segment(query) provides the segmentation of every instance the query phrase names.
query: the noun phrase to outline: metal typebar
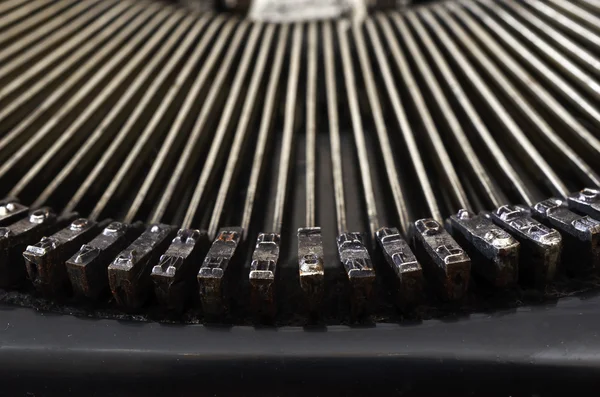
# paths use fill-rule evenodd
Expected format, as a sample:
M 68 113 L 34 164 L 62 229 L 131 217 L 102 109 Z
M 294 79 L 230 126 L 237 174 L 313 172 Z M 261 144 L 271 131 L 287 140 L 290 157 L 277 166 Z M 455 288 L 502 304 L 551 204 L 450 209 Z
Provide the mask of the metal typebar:
M 450 50 L 454 59 L 460 66 L 464 73 L 468 75 L 470 83 L 478 91 L 482 98 L 492 109 L 500 122 L 500 126 L 519 144 L 530 160 L 527 164 L 544 175 L 550 188 L 562 197 L 569 191 L 552 168 L 528 138 L 501 102 L 460 50 L 452 51 L 452 41 L 433 16 L 429 10 L 422 10 L 418 13 L 432 29 L 445 46 Z M 450 17 L 448 13 L 440 7 L 435 7 L 436 13 L 444 17 L 444 21 L 456 29 L 461 29 Z M 494 77 L 498 77 L 500 81 L 508 84 L 505 79 L 486 58 L 481 57 L 495 74 Z M 519 103 L 531 109 L 517 93 Z M 514 90 L 514 88 L 505 84 L 506 89 Z
M 110 101 L 119 96 L 121 100 L 132 95 L 127 95 L 131 88 L 136 86 L 131 81 L 133 76 L 143 76 L 148 67 L 162 58 L 160 52 L 166 49 L 172 49 L 190 25 L 191 19 L 182 20 L 183 14 L 173 14 L 162 26 L 160 30 L 126 63 L 104 88 L 87 105 L 74 121 L 70 124 L 44 153 L 11 190 L 11 195 L 18 196 L 27 186 L 32 184 L 41 172 L 51 166 L 52 161 L 57 161 L 56 157 L 65 157 L 70 154 L 69 147 L 75 146 L 83 140 L 89 140 L 86 127 L 90 125 L 90 120 L 98 116 Z M 70 106 L 77 107 L 77 102 L 67 101 L 64 106 L 65 111 Z M 126 93 L 122 93 L 124 84 L 127 84 Z M 126 217 L 125 222 L 130 223 L 131 219 Z
M 228 153 L 228 158 L 226 166 L 222 176 L 221 182 L 208 229 L 208 235 L 212 240 L 216 235 L 227 199 L 231 194 L 230 190 L 234 179 L 238 173 L 241 166 L 240 162 L 247 138 L 250 123 L 257 110 L 259 101 L 257 99 L 258 93 L 263 77 L 266 64 L 276 28 L 275 24 L 268 24 L 265 29 L 264 35 L 261 41 L 261 46 L 256 63 L 253 69 L 252 77 L 239 119 L 236 130 L 234 140 Z
M 322 240 L 321 228 L 316 225 L 316 152 L 317 118 L 318 65 L 317 22 L 311 22 L 308 26 L 307 50 L 306 101 L 306 161 L 305 172 L 306 178 L 305 215 L 305 227 L 299 228 L 297 233 L 298 243 L 298 259 L 300 283 L 310 312 L 314 313 L 318 311 L 324 292 L 324 254 Z
M 203 69 L 187 97 L 183 108 L 187 111 L 192 106 L 195 96 L 208 80 L 207 72 L 216 66 L 220 66 L 216 76 L 212 80 L 209 92 L 204 99 L 202 107 L 194 122 L 191 133 L 169 181 L 150 219 L 161 219 L 184 176 L 188 176 L 194 163 L 192 160 L 194 153 L 198 151 L 199 144 L 205 142 L 208 136 L 207 128 L 216 117 L 214 107 L 218 96 L 223 88 L 224 81 L 228 74 L 249 25 L 246 21 L 235 28 L 235 33 L 229 42 L 218 41 L 219 45 L 214 47 L 209 59 L 203 64 L 207 69 Z M 218 65 L 217 55 L 225 45 L 229 45 L 224 57 Z M 186 216 L 186 220 L 183 224 L 184 229 L 190 227 L 193 220 Z M 186 215 L 191 213 L 192 207 L 190 202 Z
M 449 27 L 455 34 L 458 39 L 463 43 L 467 49 L 493 78 L 520 110 L 531 122 L 547 141 L 568 161 L 573 165 L 581 176 L 588 182 L 598 185 L 600 178 L 594 171 L 552 128 L 548 122 L 544 119 L 540 113 L 536 111 L 531 103 L 527 101 L 517 89 L 506 77 L 475 44 L 465 31 L 446 14 L 443 18 Z M 464 16 L 464 12 L 460 9 L 449 6 L 455 14 Z M 600 142 L 593 138 L 596 142 L 597 147 L 600 147 Z M 562 197 L 566 197 L 565 192 L 560 192 Z M 519 66 L 512 64 L 513 68 Z
M 216 176 L 215 172 L 219 165 L 223 160 L 226 144 L 225 144 L 233 113 L 236 107 L 239 106 L 239 98 L 242 86 L 244 83 L 250 67 L 251 60 L 263 27 L 262 23 L 257 23 L 252 26 L 248 40 L 245 44 L 243 55 L 238 65 L 235 77 L 230 89 L 226 103 L 221 114 L 219 123 L 214 136 L 212 139 L 210 149 L 203 164 L 202 170 L 191 199 L 183 222 L 183 227 L 190 227 L 194 221 L 199 207 L 205 194 L 207 189 Z M 218 87 L 213 84 L 213 88 Z M 222 66 L 223 70 L 227 70 Z
M 410 54 L 431 93 L 437 107 L 441 110 L 441 114 L 446 124 L 448 130 L 454 137 L 458 145 L 458 149 L 467 161 L 468 167 L 473 173 L 475 181 L 479 183 L 485 195 L 486 200 L 493 206 L 497 206 L 506 203 L 506 198 L 499 187 L 495 184 L 480 160 L 479 155 L 470 143 L 461 124 L 441 88 L 422 52 L 417 45 L 416 41 L 404 20 L 397 14 L 393 14 L 394 21 L 399 29 Z M 379 18 L 384 18 L 380 13 Z
M 0 103 L 6 104 L 0 112 L 0 121 L 4 127 L 0 130 L 5 131 L 33 109 L 25 112 L 28 103 L 37 98 L 63 92 L 71 92 L 73 88 L 65 77 L 70 71 L 72 75 L 78 66 L 81 73 L 88 73 L 98 67 L 103 56 L 111 53 L 125 38 L 132 28 L 138 27 L 143 20 L 131 21 L 142 12 L 143 8 L 132 7 L 126 3 L 118 4 L 109 11 L 104 10 L 111 2 L 106 2 L 85 17 L 70 24 L 58 33 L 48 36 L 40 43 L 14 58 L 0 68 L 0 81 L 4 81 L 19 73 L 16 77 L 0 90 Z M 0 148 L 5 147 L 9 142 L 16 146 L 15 131 L 0 141 Z M 90 23 L 85 28 L 65 42 L 61 42 L 63 35 L 72 35 L 72 29 Z M 37 56 L 51 50 L 50 54 L 24 70 Z M 128 24 L 134 25 L 118 34 L 120 29 Z M 42 76 L 33 84 L 33 79 L 38 75 Z M 52 50 L 58 43 L 62 44 Z M 54 86 L 62 83 L 58 88 Z M 35 104 L 34 109 L 39 106 Z
M 184 58 L 184 52 L 178 52 L 176 56 L 171 57 L 168 64 L 164 66 L 136 107 L 111 143 L 110 147 L 106 150 L 65 207 L 65 211 L 71 211 L 77 207 L 91 188 L 98 185 L 112 175 L 107 173 L 110 169 L 114 170 L 122 161 L 119 157 L 123 155 L 124 143 L 128 139 L 138 136 L 138 140 L 130 152 L 134 156 L 128 156 L 122 167 L 128 167 L 128 162 L 133 162 L 151 136 L 164 113 L 172 111 L 173 103 L 193 70 L 193 66 L 197 63 L 208 48 L 214 36 L 223 22 L 222 18 L 216 18 L 211 24 L 194 50 L 191 60 L 182 67 L 176 80 L 179 84 L 170 85 L 163 97 L 159 107 L 152 116 L 148 114 L 152 109 L 151 105 L 161 88 L 168 82 L 171 75 L 178 69 L 181 62 Z M 206 69 L 211 70 L 220 52 L 229 38 L 229 34 L 235 25 L 237 21 L 233 20 L 228 22 L 223 29 L 219 38 L 214 45 L 211 58 L 207 59 L 204 65 Z M 179 120 L 187 115 L 187 109 L 184 103 L 173 126 L 180 126 Z M 137 129 L 146 119 L 150 118 L 149 124 L 140 135 Z M 205 76 L 208 72 L 200 71 L 198 78 Z M 149 223 L 159 223 L 153 220 Z
M 503 9 L 496 3 L 490 2 L 487 0 L 477 0 L 483 4 L 495 15 L 501 19 L 524 38 L 532 45 L 539 50 L 541 54 L 550 62 L 560 69 L 560 71 L 568 76 L 574 81 L 596 101 L 600 100 L 600 83 L 559 51 L 522 23 L 513 16 Z
M 481 8 L 471 3 L 465 3 L 465 7 L 471 11 L 487 27 L 497 35 L 503 42 L 507 44 L 521 61 L 529 64 L 543 80 L 573 106 L 595 123 L 600 125 L 600 112 L 596 106 L 585 98 L 564 79 L 562 75 L 541 61 L 537 55 L 532 52 L 504 28 L 493 19 Z M 585 129 L 581 127 L 572 113 L 564 109 L 537 81 L 532 75 L 527 73 L 522 67 L 515 68 L 513 59 L 501 46 L 495 45 L 489 34 L 475 24 L 466 14 L 462 13 L 458 16 L 474 31 L 481 32 L 483 36 L 476 36 L 488 47 L 493 47 L 498 59 L 507 66 L 507 70 L 522 82 L 524 86 L 553 112 L 558 115 L 559 119 L 583 139 L 587 141 L 588 139 Z M 591 147 L 597 148 L 597 139 L 589 140 Z
M 457 175 L 448 153 L 442 141 L 426 103 L 404 55 L 400 48 L 399 44 L 392 32 L 389 22 L 385 19 L 380 19 L 381 25 L 391 48 L 393 57 L 399 72 L 402 77 L 404 84 L 408 89 L 409 95 L 411 99 L 415 104 L 416 109 L 433 149 L 433 156 L 437 163 L 438 168 L 448 186 L 447 190 L 452 197 L 454 205 L 458 205 L 461 208 L 471 208 L 463 187 Z M 396 15 L 393 20 L 403 37 L 405 28 L 403 22 Z
M 273 216 L 270 232 L 259 234 L 252 257 L 249 275 L 251 300 L 254 311 L 258 316 L 272 319 L 276 313 L 275 294 L 275 285 L 280 249 L 280 239 L 283 222 L 284 212 L 288 190 L 288 179 L 291 167 L 295 130 L 295 123 L 296 103 L 298 95 L 298 85 L 300 70 L 300 58 L 302 45 L 303 25 L 294 23 L 292 31 L 292 44 L 289 61 L 289 68 L 285 100 L 283 134 L 280 151 Z

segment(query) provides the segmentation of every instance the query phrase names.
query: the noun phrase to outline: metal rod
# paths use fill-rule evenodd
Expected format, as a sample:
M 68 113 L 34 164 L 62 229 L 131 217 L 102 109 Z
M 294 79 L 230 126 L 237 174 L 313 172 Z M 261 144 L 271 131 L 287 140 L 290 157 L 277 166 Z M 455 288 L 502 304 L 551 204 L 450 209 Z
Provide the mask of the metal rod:
M 571 113 L 566 109 L 541 85 L 529 74 L 500 46 L 495 43 L 489 34 L 479 27 L 467 13 L 460 9 L 452 9 L 455 14 L 473 33 L 483 44 L 487 46 L 496 57 L 521 83 L 527 89 L 557 117 L 562 120 L 569 127 L 569 131 L 582 143 L 600 154 L 600 141 L 573 117 Z M 579 156 L 569 148 L 569 146 L 553 132 L 548 124 L 535 124 L 548 132 L 544 134 L 553 146 L 563 153 L 579 171 L 586 182 L 598 186 L 600 178 L 591 167 L 587 166 Z M 483 11 L 474 5 L 473 12 L 479 13 Z M 538 122 L 540 118 L 535 118 L 534 123 Z M 530 54 L 529 59 L 533 59 L 534 55 Z
M 238 65 L 236 74 L 227 98 L 215 135 L 212 140 L 210 150 L 202 167 L 202 171 L 199 178 L 183 222 L 183 227 L 187 229 L 191 227 L 197 212 L 210 181 L 216 175 L 213 175 L 217 162 L 223 153 L 224 140 L 228 131 L 233 113 L 235 108 L 239 102 L 239 98 L 242 86 L 246 78 L 253 54 L 261 32 L 263 27 L 263 23 L 255 23 L 252 27 L 248 41 L 244 47 L 244 52 L 241 60 Z M 218 85 L 213 85 L 213 89 L 217 89 Z
M 324 22 L 322 30 L 324 50 L 325 76 L 328 116 L 329 129 L 334 188 L 334 195 L 336 211 L 336 219 L 338 236 L 348 231 L 347 224 L 345 200 L 343 181 L 343 175 L 341 147 L 340 140 L 337 89 L 335 59 L 335 55 L 333 47 L 333 38 L 331 22 Z
M 37 0 L 35 1 L 31 1 L 19 7 L 12 10 L 5 15 L 0 18 L 0 31 L 18 22 L 23 19 L 31 16 L 40 11 L 54 2 L 55 1 L 49 0 Z
M 466 118 L 480 137 L 500 170 L 507 178 L 516 191 L 523 202 L 533 204 L 534 200 L 532 193 L 513 167 L 478 114 L 465 91 L 444 57 L 415 13 L 410 12 L 405 15 L 423 43 L 424 48 L 428 51 L 439 71 L 443 77 L 443 81 L 449 86 L 450 92 L 454 94 L 453 98 L 460 106 L 468 118 Z M 448 50 L 455 54 L 459 49 L 451 42 L 446 42 Z
M 392 107 L 398 125 L 397 127 L 402 135 L 417 176 L 419 186 L 423 193 L 429 212 L 433 218 L 442 221 L 442 216 L 427 173 L 411 127 L 404 109 L 400 95 L 397 88 L 395 80 L 392 74 L 390 65 L 381 45 L 378 41 L 373 41 L 377 61 Z M 398 48 L 391 47 L 391 51 L 398 50 Z
M 109 62 L 82 86 L 75 95 L 63 103 L 59 111 L 52 115 L 51 119 L 45 122 L 41 128 L 24 144 L 4 162 L 0 168 L 0 178 L 4 177 L 17 163 L 30 154 L 33 149 L 43 149 L 42 145 L 37 144 L 53 132 L 60 130 L 69 113 L 76 110 L 102 81 L 121 64 L 123 60 L 128 58 L 137 48 L 156 28 L 159 24 L 163 24 L 169 13 L 160 13 L 129 42 L 116 53 L 112 57 Z M 43 161 L 38 168 L 34 167 L 30 175 L 25 178 L 23 184 L 17 184 L 12 191 L 17 195 L 32 176 L 42 168 Z M 38 118 L 41 112 L 34 112 L 32 116 L 18 126 L 19 130 L 32 125 Z M 40 107 L 40 111 L 51 106 L 62 98 L 53 96 Z M 161 34 L 157 33 L 147 43 L 151 48 L 160 44 Z M 124 79 L 131 70 L 124 68 L 120 77 Z M 175 21 L 171 20 L 164 25 L 168 31 Z M 144 54 L 143 50 L 138 52 L 139 57 L 134 61 L 141 62 L 139 54 Z
M 212 16 L 208 14 L 197 20 L 193 19 L 194 23 L 192 28 L 178 46 L 175 52 L 171 55 L 171 50 L 175 44 L 177 36 L 171 38 L 153 58 L 147 66 L 130 85 L 126 92 L 122 94 L 117 102 L 80 148 L 54 178 L 45 188 L 32 205 L 32 207 L 36 208 L 46 202 L 56 190 L 65 180 L 70 175 L 77 169 L 82 169 L 95 158 L 91 152 L 97 148 L 101 141 L 106 141 L 108 136 L 112 136 L 114 142 L 119 140 L 120 133 L 115 137 L 112 131 L 116 129 L 116 125 L 123 114 L 135 94 L 145 87 L 150 78 L 167 56 L 170 60 L 161 70 L 169 69 L 169 65 L 181 60 L 197 38 Z M 135 107 L 143 106 L 143 102 L 138 102 Z M 146 94 L 153 91 L 146 89 Z M 185 73 L 182 67 L 181 74 Z M 154 81 L 160 80 L 158 76 Z
M 215 238 L 223 212 L 230 190 L 232 182 L 240 166 L 240 159 L 243 147 L 246 141 L 250 122 L 252 115 L 258 107 L 259 102 L 257 96 L 263 78 L 265 67 L 268 57 L 276 27 L 274 24 L 268 24 L 265 29 L 264 35 L 260 44 L 261 48 L 254 66 L 252 77 L 240 117 L 238 121 L 234 140 L 228 153 L 228 157 L 227 164 L 223 173 L 219 190 L 208 228 L 208 234 L 211 241 Z
M 414 78 L 397 40 L 393 34 L 389 22 L 385 19 L 380 19 L 383 29 L 386 34 L 392 49 L 392 53 L 403 80 L 408 88 L 409 94 L 414 103 L 428 137 L 434 149 L 438 164 L 438 168 L 445 178 L 450 187 L 448 190 L 452 197 L 454 202 L 461 208 L 469 209 L 471 206 L 444 145 L 416 81 Z M 395 15 L 393 19 L 401 34 L 406 30 L 402 20 Z
M 56 16 L 78 2 L 78 0 L 65 0 L 60 2 L 52 4 L 39 13 L 34 14 L 30 17 L 7 30 L 2 32 L 0 36 L 0 46 L 4 46 L 8 42 L 15 40 L 16 38 L 28 35 L 27 31 L 35 28 L 38 26 L 43 26 L 61 19 Z
M 358 98 L 357 92 L 356 81 L 349 44 L 347 36 L 347 31 L 351 29 L 357 29 L 356 25 L 350 26 L 347 21 L 342 21 L 337 23 L 338 39 L 342 62 L 342 66 L 350 114 L 355 145 L 357 151 L 362 185 L 364 197 L 366 204 L 367 213 L 371 238 L 373 238 L 376 232 L 379 228 L 379 222 L 377 209 L 370 171 L 370 162 L 368 156 Z
M 591 95 L 596 101 L 600 101 L 600 84 L 591 76 L 570 60 L 559 51 L 549 44 L 538 35 L 503 9 L 499 7 L 497 3 L 493 3 L 486 0 L 478 0 L 480 4 L 484 4 L 492 12 L 517 32 L 531 44 L 540 51 L 541 54 L 550 62 L 559 68 L 564 73 L 577 82 L 580 87 Z
M 185 32 L 190 25 L 192 19 L 182 20 L 183 14 L 174 14 L 171 18 L 165 22 L 161 28 L 131 59 L 127 64 L 122 67 L 117 75 L 94 98 L 60 136 L 43 154 L 12 189 L 13 197 L 18 197 L 25 188 L 31 184 L 34 179 L 40 172 L 48 167 L 50 162 L 60 155 L 65 156 L 68 152 L 68 145 L 74 145 L 85 137 L 87 142 L 92 138 L 84 134 L 84 129 L 87 124 L 106 105 L 107 101 L 119 91 L 124 83 L 136 73 L 138 77 L 144 74 L 144 69 L 137 72 L 141 65 L 158 47 L 160 52 L 172 47 Z M 130 97 L 134 81 L 128 85 L 125 93 L 119 96 L 120 100 Z M 160 54 L 154 54 L 148 66 L 154 63 L 157 59 L 161 59 Z M 166 43 L 162 42 L 165 37 L 169 37 Z M 70 101 L 65 104 L 65 108 L 69 107 Z M 178 27 L 172 33 L 171 30 L 176 26 Z
M 283 24 L 280 28 L 278 41 L 265 97 L 262 115 L 260 123 L 258 137 L 255 149 L 255 154 L 252 162 L 251 173 L 248 184 L 241 224 L 243 232 L 243 238 L 246 238 L 250 224 L 254 204 L 261 177 L 265 154 L 267 144 L 269 140 L 272 123 L 275 112 L 275 105 L 286 47 L 289 31 L 289 24 Z
M 565 99 L 572 105 L 591 118 L 595 123 L 600 124 L 600 112 L 596 106 L 588 101 L 558 73 L 547 65 L 504 28 L 493 19 L 481 8 L 472 3 L 464 3 L 465 7 L 480 19 L 483 24 L 495 33 L 497 37 L 506 43 L 516 55 L 520 61 L 528 63 L 537 73 Z M 514 63 L 508 53 L 500 46 L 495 46 L 504 56 L 498 57 L 499 61 L 512 65 L 506 69 L 523 82 L 524 86 L 528 89 L 553 112 L 558 113 L 560 118 L 572 129 L 578 133 L 582 138 L 587 140 L 584 130 L 580 127 L 576 127 L 579 123 L 571 113 L 563 109 L 551 94 L 543 94 L 546 90 L 529 74 L 521 67 L 517 68 L 511 67 Z M 492 40 L 487 38 L 490 34 L 486 34 L 479 39 L 489 46 L 494 45 Z M 596 142 L 592 139 L 590 145 L 595 146 Z M 470 22 L 469 26 L 477 26 Z M 484 32 L 481 28 L 477 30 Z
M 408 28 L 405 21 L 397 14 L 392 14 L 392 18 L 395 20 L 410 54 L 432 95 L 434 102 L 440 110 L 447 127 L 458 143 L 457 150 L 461 151 L 463 156 L 467 160 L 469 168 L 474 173 L 476 182 L 479 183 L 489 204 L 496 207 L 506 203 L 505 198 L 500 188 L 495 184 L 480 160 L 478 154 L 472 146 L 462 126 L 445 95 L 422 52 L 417 45 L 412 33 Z
M 578 19 L 585 24 L 590 28 L 600 31 L 600 18 L 587 10 L 577 5 L 574 1 L 556 0 L 547 0 L 547 2 L 551 4 L 555 7 L 560 9 Z M 600 10 L 600 6 L 597 4 L 596 0 L 579 0 L 585 3 L 596 11 Z
M 384 161 L 387 177 L 390 187 L 399 219 L 399 227 L 402 232 L 407 235 L 411 221 L 406 204 L 406 198 L 402 187 L 400 181 L 389 138 L 389 133 L 386 127 L 385 121 L 374 78 L 374 74 L 370 63 L 364 38 L 362 33 L 357 27 L 353 31 L 362 72 L 369 100 L 371 113 L 374 120 L 380 148 Z M 372 19 L 367 19 L 365 23 L 367 30 L 374 47 L 375 51 L 381 51 L 381 44 Z
M 537 0 L 524 0 L 524 2 L 534 9 L 548 18 L 555 24 L 561 27 L 577 37 L 577 39 L 587 43 L 597 48 L 600 48 L 600 35 L 599 35 L 581 24 L 557 10 L 549 6 L 544 2 Z M 600 5 L 598 9 L 600 12 Z
M 93 216 L 98 216 L 104 209 L 118 188 L 123 188 L 123 181 L 129 174 L 138 157 L 138 152 L 142 151 L 147 142 L 139 139 L 134 149 L 130 153 L 126 161 L 119 171 L 117 175 L 103 194 L 101 199 L 92 212 Z M 168 106 L 161 106 L 166 102 L 162 102 L 160 107 L 164 112 L 156 112 L 154 118 L 147 126 L 145 132 L 149 133 L 143 135 L 150 137 L 162 129 L 160 124 L 164 121 L 166 121 L 165 116 L 168 112 Z M 213 91 L 217 88 L 221 88 L 223 78 L 227 73 L 229 69 L 229 57 L 221 66 L 222 68 L 214 82 L 212 87 Z M 237 45 L 241 39 L 241 33 L 235 36 L 239 40 L 232 43 L 230 48 L 237 49 Z M 126 218 L 130 218 L 134 215 L 130 212 L 135 209 L 135 201 L 130 208 Z M 186 229 L 192 227 L 189 223 L 184 221 L 182 228 Z M 195 141 L 193 138 L 188 140 L 188 145 L 195 146 Z M 211 98 L 207 98 L 206 103 L 212 105 L 215 101 Z M 171 137 L 175 132 L 177 130 L 171 129 Z M 142 189 L 147 189 L 143 185 Z M 150 174 L 150 178 L 154 177 Z
M 462 70 L 468 75 L 471 82 L 482 97 L 492 109 L 501 123 L 503 128 L 514 138 L 532 162 L 531 167 L 539 171 L 546 177 L 551 189 L 557 194 L 563 196 L 567 194 L 568 190 L 562 181 L 527 137 L 506 109 L 500 102 L 497 96 L 483 80 L 459 49 L 456 53 L 452 52 L 453 57 L 460 65 Z M 468 49 L 472 51 L 473 55 L 481 55 L 478 59 L 483 67 L 491 73 L 497 83 L 506 91 L 513 95 L 512 99 L 523 109 L 533 112 L 534 111 L 519 94 L 514 92 L 514 88 L 489 60 L 474 45 Z M 428 10 L 423 10 L 419 13 L 432 28 L 446 47 L 450 49 L 451 40 Z M 436 7 L 434 11 L 456 32 L 461 32 L 460 27 L 452 20 L 447 12 L 440 7 Z M 459 38 L 466 42 L 469 38 L 463 30 Z M 530 205 L 534 203 L 526 203 Z
M 121 128 L 119 133 L 97 163 L 94 168 L 82 183 L 77 191 L 67 204 L 64 211 L 68 213 L 76 208 L 91 187 L 102 183 L 97 179 L 111 177 L 105 173 L 108 167 L 113 167 L 123 161 L 117 157 L 123 153 L 123 144 L 127 140 L 138 136 L 138 141 L 145 141 L 140 144 L 136 143 L 131 151 L 137 153 L 149 138 L 154 127 L 146 128 L 141 135 L 138 129 L 141 123 L 145 121 L 145 117 L 152 118 L 148 124 L 152 125 L 159 122 L 160 116 L 169 108 L 193 69 L 194 65 L 198 62 L 211 43 L 214 36 L 223 22 L 223 18 L 216 18 L 211 24 L 194 50 L 192 60 L 187 62 L 180 70 L 175 83 L 171 85 L 162 99 L 159 108 L 154 111 L 154 117 L 145 114 L 151 109 L 151 104 L 155 99 L 160 89 L 177 69 L 182 57 L 172 57 L 167 65 L 161 69 L 161 73 L 157 76 L 125 123 Z M 229 34 L 237 21 L 231 20 L 224 27 L 218 40 L 214 43 L 212 57 L 207 59 L 205 63 L 205 68 L 210 70 L 215 63 L 217 57 L 227 41 Z M 185 104 L 179 111 L 179 118 L 187 115 Z M 198 78 L 207 74 L 201 71 Z M 128 161 L 133 161 L 135 157 L 128 157 Z M 174 126 L 178 124 L 176 119 Z
M 307 50 L 308 54 L 306 84 L 307 84 L 306 103 L 306 208 L 306 215 L 305 227 L 313 227 L 316 225 L 316 149 L 317 83 L 318 79 L 317 75 L 318 69 L 317 63 L 318 59 L 317 28 L 317 22 L 311 22 L 308 26 L 308 37 Z
M 145 11 L 141 8 L 131 8 L 118 19 L 113 27 L 117 31 L 119 27 L 126 26 L 123 30 L 105 45 L 107 37 L 96 33 L 105 25 L 104 21 L 98 24 L 94 23 L 89 26 L 90 31 L 81 36 L 77 36 L 77 41 L 70 44 L 74 46 L 86 43 L 51 71 L 33 85 L 27 88 L 21 88 L 25 83 L 38 72 L 43 72 L 45 66 L 49 66 L 53 63 L 43 61 L 30 68 L 0 91 L 0 102 L 5 101 L 14 93 L 18 93 L 18 97 L 11 100 L 0 112 L 0 125 L 9 123 L 10 118 L 17 112 L 24 112 L 25 104 L 33 98 L 40 95 L 51 88 L 57 79 L 71 72 L 61 84 L 50 92 L 42 104 L 30 109 L 27 117 L 0 140 L 0 152 L 13 151 L 15 147 L 28 136 L 20 134 L 41 115 L 53 109 L 59 103 L 58 99 L 76 89 L 82 78 L 92 71 L 97 69 L 103 60 L 107 57 L 147 20 L 156 9 L 150 8 Z M 123 11 L 117 6 L 106 15 L 118 15 Z M 85 41 L 91 34 L 96 34 L 91 40 Z M 50 61 L 55 53 L 45 60 Z M 82 65 L 78 63 L 87 58 Z
M 222 89 L 224 80 L 229 73 L 233 60 L 239 49 L 245 34 L 249 26 L 248 22 L 242 22 L 236 29 L 234 36 L 229 42 L 218 42 L 219 46 L 214 47 L 209 61 L 204 63 L 203 69 L 186 99 L 184 115 L 188 113 L 196 98 L 198 92 L 204 88 L 204 84 L 208 82 L 208 73 L 215 66 L 219 66 L 217 74 L 212 81 L 209 92 L 203 102 L 202 107 L 194 123 L 186 145 L 175 168 L 167 186 L 164 190 L 151 219 L 161 219 L 168 206 L 183 175 L 188 175 L 192 156 L 198 149 L 198 142 L 205 133 L 205 129 L 210 117 L 215 117 L 213 107 Z M 228 46 L 224 58 L 218 63 L 216 56 L 224 46 Z M 189 229 L 191 225 L 187 224 L 182 227 Z
M 283 220 L 290 168 L 294 138 L 296 105 L 300 67 L 300 59 L 302 44 L 303 25 L 299 24 L 294 24 L 292 34 L 292 44 L 290 56 L 290 60 L 285 103 L 284 115 L 283 136 L 281 145 L 278 172 L 276 193 L 271 231 L 280 235 L 282 226 Z
M 590 9 L 596 12 L 600 12 L 600 4 L 596 1 L 598 0 L 578 0 L 578 2 L 584 5 Z
M 29 2 L 32 0 L 9 0 L 2 2 L 0 5 L 0 16 L 5 16 L 3 15 L 13 11 L 19 7 L 24 6 L 22 5 Z
M 98 11 L 103 10 L 115 5 L 116 2 L 95 0 L 96 1 L 81 2 L 67 10 L 61 16 L 41 25 L 40 27 L 26 35 L 18 38 L 0 51 L 0 64 L 9 60 L 14 63 L 15 58 L 22 56 L 26 53 L 34 55 L 40 55 L 34 50 L 37 48 L 50 48 L 43 44 L 50 42 L 55 44 L 65 37 L 64 31 L 75 32 L 95 17 L 99 16 Z
M 211 148 L 204 163 L 198 187 L 202 186 L 202 188 L 196 190 L 199 194 L 195 193 L 192 199 L 196 206 L 201 203 L 202 193 L 208 184 L 208 180 L 213 172 L 218 156 L 222 153 L 224 140 L 232 118 L 233 112 L 239 101 L 239 94 L 248 71 L 254 49 L 262 28 L 261 24 L 255 24 L 251 32 L 249 40 L 246 44 L 244 53 L 238 67 L 236 76 L 228 95 L 227 101 L 221 116 L 221 120 L 212 141 Z M 150 188 L 156 181 L 156 178 L 159 172 L 164 166 L 167 156 L 173 156 L 175 151 L 172 147 L 177 137 L 182 134 L 180 130 L 171 129 L 162 145 L 161 149 L 153 162 L 152 167 L 138 192 L 129 210 L 124 219 L 125 222 L 130 222 L 134 219 Z M 191 219 L 186 218 L 184 221 L 184 228 L 190 228 L 195 213 L 191 215 Z
M 502 3 L 506 5 L 523 19 L 541 31 L 546 36 L 550 38 L 555 45 L 563 49 L 565 54 L 569 54 L 584 66 L 597 77 L 600 73 L 600 60 L 594 55 L 546 22 L 530 11 L 521 4 L 510 1 L 502 0 Z

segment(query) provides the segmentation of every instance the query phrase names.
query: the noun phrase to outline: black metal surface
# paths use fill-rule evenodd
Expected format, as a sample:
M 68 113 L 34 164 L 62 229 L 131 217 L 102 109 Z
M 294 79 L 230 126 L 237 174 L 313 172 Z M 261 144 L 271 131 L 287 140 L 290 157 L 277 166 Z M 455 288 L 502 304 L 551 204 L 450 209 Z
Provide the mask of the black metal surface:
M 596 297 L 563 299 L 556 302 L 494 313 L 478 313 L 463 317 L 412 324 L 380 324 L 374 327 L 331 326 L 326 328 L 306 329 L 294 327 L 278 328 L 181 326 L 63 316 L 2 305 L 0 364 L 2 369 L 3 394 L 30 393 L 37 395 L 78 395 L 141 396 L 162 389 L 178 395 L 331 395 L 363 395 L 375 390 L 395 395 L 445 395 L 528 396 L 535 395 L 594 394 L 600 369 L 600 340 L 598 336 L 600 299 Z M 264 373 L 276 374 L 265 383 Z

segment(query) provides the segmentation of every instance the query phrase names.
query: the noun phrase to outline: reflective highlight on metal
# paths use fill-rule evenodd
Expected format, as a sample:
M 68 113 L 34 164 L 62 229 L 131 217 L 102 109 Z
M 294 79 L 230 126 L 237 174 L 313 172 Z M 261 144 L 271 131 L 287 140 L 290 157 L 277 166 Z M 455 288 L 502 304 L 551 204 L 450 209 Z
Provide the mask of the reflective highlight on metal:
M 500 288 L 513 286 L 518 282 L 519 260 L 519 250 L 520 244 L 509 234 L 497 226 L 490 220 L 483 216 L 477 215 L 470 211 L 462 209 L 455 215 L 451 215 L 448 220 L 450 232 L 454 238 L 467 252 L 472 261 L 473 270 L 493 285 Z
M 544 288 L 546 284 L 552 281 L 557 272 L 562 248 L 562 237 L 557 230 L 545 226 L 531 217 L 530 211 L 527 207 L 516 205 L 517 206 L 505 205 L 487 214 L 495 223 L 513 235 L 521 244 L 521 250 L 519 268 L 519 277 L 522 283 L 540 288 Z
M 431 218 L 425 218 L 415 221 L 413 232 L 413 243 L 416 253 L 420 257 L 425 276 L 440 297 L 447 300 L 460 300 L 466 295 L 470 281 L 471 259 L 444 228 L 440 223 Z

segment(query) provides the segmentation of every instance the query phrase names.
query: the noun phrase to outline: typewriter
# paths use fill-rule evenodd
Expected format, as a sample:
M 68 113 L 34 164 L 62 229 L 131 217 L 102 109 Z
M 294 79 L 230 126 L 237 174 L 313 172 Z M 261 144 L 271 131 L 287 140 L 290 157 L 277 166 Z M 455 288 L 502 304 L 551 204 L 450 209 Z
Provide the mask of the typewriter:
M 0 3 L 0 355 L 5 395 L 363 395 L 378 392 L 394 395 L 555 395 L 593 393 L 600 370 L 600 3 L 595 0 L 468 0 L 426 1 L 358 0 L 5 0 Z

